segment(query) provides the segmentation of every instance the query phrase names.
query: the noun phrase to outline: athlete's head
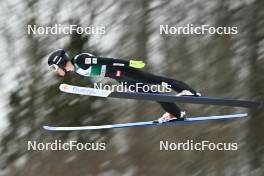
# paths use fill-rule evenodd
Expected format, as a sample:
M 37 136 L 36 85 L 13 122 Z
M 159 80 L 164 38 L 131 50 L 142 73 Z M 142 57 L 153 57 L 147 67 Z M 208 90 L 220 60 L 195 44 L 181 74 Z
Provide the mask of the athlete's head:
M 60 49 L 53 51 L 49 56 L 48 60 L 48 64 L 50 68 L 54 71 L 60 76 L 63 76 L 67 73 L 65 72 L 71 71 L 73 70 L 73 66 L 71 62 L 71 58 L 69 56 L 64 50 Z

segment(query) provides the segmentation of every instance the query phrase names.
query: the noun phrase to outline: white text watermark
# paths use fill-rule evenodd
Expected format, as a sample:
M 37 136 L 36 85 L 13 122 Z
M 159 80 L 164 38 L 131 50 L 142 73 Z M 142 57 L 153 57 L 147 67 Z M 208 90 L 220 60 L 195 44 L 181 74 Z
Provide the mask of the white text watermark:
M 140 83 L 135 83 L 133 84 L 125 82 L 121 82 L 120 84 L 114 85 L 105 85 L 101 83 L 94 83 L 94 88 L 97 89 L 109 91 L 124 92 L 149 92 L 153 93 L 162 92 L 160 93 L 170 92 L 172 91 L 171 87 L 172 86 L 168 84 L 164 82 L 163 82 L 160 84 L 155 84 L 149 85 L 145 84 L 138 82 Z
M 46 26 L 28 25 L 27 28 L 27 34 L 30 35 L 53 35 L 60 35 L 62 34 L 67 35 L 76 33 L 82 35 L 80 34 L 91 35 L 102 35 L 106 33 L 106 27 L 104 26 L 80 26 L 72 24 L 73 25 L 68 25 L 56 24 L 52 26 Z
M 238 27 L 232 26 L 227 26 L 229 27 L 223 26 L 218 26 L 218 27 L 207 25 L 196 26 L 193 24 L 188 24 L 184 26 L 176 26 L 164 25 L 160 25 L 159 33 L 162 35 L 166 35 L 175 34 L 179 35 L 182 34 L 186 35 L 190 35 L 197 34 L 195 35 L 209 34 L 214 35 L 212 34 L 225 35 L 231 35 L 238 34 Z
M 55 140 L 51 142 L 45 142 L 31 141 L 27 141 L 27 150 L 40 151 L 70 151 L 74 150 L 81 151 L 79 150 L 94 151 L 102 151 L 106 149 L 106 143 L 102 142 L 92 142 L 82 143 L 75 141 L 70 141 L 64 142 L 61 140 Z
M 238 145 L 237 143 L 217 142 L 218 143 L 208 141 L 204 140 L 206 141 L 195 142 L 192 140 L 187 140 L 183 142 L 176 142 L 164 141 L 160 141 L 159 149 L 162 151 L 176 151 L 174 150 L 181 151 L 194 151 L 192 150 L 199 151 L 210 151 L 214 150 L 225 151 L 234 151 L 238 150 Z

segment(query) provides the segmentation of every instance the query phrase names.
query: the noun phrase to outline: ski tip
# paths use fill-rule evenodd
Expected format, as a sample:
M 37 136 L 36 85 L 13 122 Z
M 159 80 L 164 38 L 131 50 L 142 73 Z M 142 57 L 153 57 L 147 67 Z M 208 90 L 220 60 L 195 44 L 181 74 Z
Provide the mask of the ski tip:
M 68 89 L 69 90 L 70 85 L 62 83 L 61 85 L 60 83 L 59 89 L 64 92 L 66 91 L 66 93 Z
M 43 129 L 47 130 L 51 130 L 49 128 L 49 126 L 43 126 Z

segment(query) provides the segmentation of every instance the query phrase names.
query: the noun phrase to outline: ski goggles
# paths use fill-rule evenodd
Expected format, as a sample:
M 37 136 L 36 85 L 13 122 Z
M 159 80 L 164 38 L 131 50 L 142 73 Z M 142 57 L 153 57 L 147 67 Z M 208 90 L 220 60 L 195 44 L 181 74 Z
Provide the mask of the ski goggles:
M 59 69 L 59 66 L 55 64 L 53 64 L 49 66 L 50 69 L 55 72 Z

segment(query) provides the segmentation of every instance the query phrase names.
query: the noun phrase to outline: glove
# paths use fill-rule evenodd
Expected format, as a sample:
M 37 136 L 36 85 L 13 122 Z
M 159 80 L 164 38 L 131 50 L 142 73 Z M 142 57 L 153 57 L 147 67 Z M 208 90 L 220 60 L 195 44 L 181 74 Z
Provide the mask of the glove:
M 146 65 L 145 64 L 143 61 L 131 60 L 129 62 L 129 67 L 138 68 L 142 68 Z

